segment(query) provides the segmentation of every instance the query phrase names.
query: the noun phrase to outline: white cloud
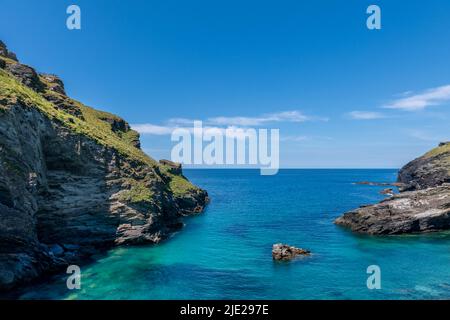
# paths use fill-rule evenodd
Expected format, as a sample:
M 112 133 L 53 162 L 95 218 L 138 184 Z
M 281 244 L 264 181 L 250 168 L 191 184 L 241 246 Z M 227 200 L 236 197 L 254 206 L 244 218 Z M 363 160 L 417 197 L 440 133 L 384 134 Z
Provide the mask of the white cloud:
M 299 111 L 294 110 L 268 114 L 255 117 L 243 117 L 239 116 L 235 117 L 215 117 L 206 119 L 203 123 L 203 130 L 210 129 L 224 130 L 227 128 L 231 128 L 236 129 L 248 127 L 256 127 L 270 123 L 279 123 L 284 122 L 299 123 L 312 120 L 328 121 L 327 118 L 308 117 Z M 176 128 L 184 128 L 191 131 L 195 121 L 201 121 L 197 120 L 184 118 L 173 118 L 168 120 L 165 125 L 157 125 L 149 123 L 141 124 L 133 124 L 132 128 L 142 134 L 161 135 L 170 135 Z
M 131 128 L 137 131 L 141 134 L 164 135 L 167 135 L 172 133 L 172 131 L 177 128 L 173 126 L 164 126 L 149 124 L 134 124 Z
M 365 111 L 353 111 L 348 113 L 348 116 L 353 119 L 358 120 L 373 120 L 378 119 L 385 118 L 385 115 L 381 113 L 377 112 Z
M 201 121 L 196 119 L 178 118 L 172 118 L 168 120 L 168 122 L 170 125 L 179 126 L 193 126 L 195 120 L 196 121 Z
M 310 140 L 311 139 L 307 136 L 283 136 L 279 139 L 282 141 L 286 141 L 299 142 Z
M 171 135 L 175 130 L 179 129 L 188 131 L 191 134 L 196 135 L 193 125 L 191 126 L 164 126 L 149 124 L 135 124 L 130 127 L 137 131 L 141 134 L 156 135 Z M 202 135 L 207 133 L 212 135 L 217 134 L 228 137 L 240 140 L 240 139 L 244 139 L 252 132 L 257 133 L 255 130 L 251 129 L 233 126 L 228 126 L 225 128 L 214 126 L 202 126 Z
M 304 122 L 312 119 L 298 111 L 285 111 L 283 112 L 268 114 L 256 117 L 221 117 L 209 118 L 206 122 L 214 125 L 243 126 L 258 126 L 262 125 L 266 123 L 275 122 Z
M 450 100 L 450 85 L 440 86 L 441 87 L 432 88 L 417 94 L 407 93 L 406 97 L 395 100 L 383 107 L 390 109 L 395 109 L 407 111 L 413 111 L 422 110 L 430 106 L 439 105 L 444 103 Z

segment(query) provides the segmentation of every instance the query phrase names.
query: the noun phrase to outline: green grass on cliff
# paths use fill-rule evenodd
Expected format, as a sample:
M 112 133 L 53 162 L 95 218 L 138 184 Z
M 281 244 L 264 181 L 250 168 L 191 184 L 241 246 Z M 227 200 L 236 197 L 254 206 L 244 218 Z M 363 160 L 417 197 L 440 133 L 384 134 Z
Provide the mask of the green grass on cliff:
M 186 178 L 170 173 L 168 167 L 161 165 L 131 143 L 139 139 L 139 134 L 133 130 L 118 134 L 112 131 L 111 124 L 103 120 L 105 119 L 112 119 L 121 120 L 120 118 L 112 114 L 90 108 L 75 100 L 62 96 L 61 97 L 80 110 L 84 119 L 81 119 L 58 108 L 38 93 L 21 83 L 13 76 L 4 70 L 0 69 L 0 114 L 6 112 L 10 106 L 20 102 L 27 106 L 36 108 L 51 120 L 57 121 L 73 131 L 80 134 L 85 135 L 93 139 L 102 145 L 115 149 L 126 158 L 154 167 L 158 167 L 160 172 L 169 180 L 169 189 L 176 196 L 183 196 L 187 191 L 199 189 L 189 182 Z M 152 192 L 142 184 L 131 182 L 131 188 L 123 195 L 123 200 L 134 202 L 147 201 L 153 196 Z M 59 95 L 61 94 L 47 90 L 46 94 Z
M 93 139 L 102 145 L 116 149 L 121 154 L 126 157 L 134 159 L 151 166 L 157 165 L 156 161 L 149 157 L 145 153 L 131 145 L 129 139 L 123 139 L 111 131 L 110 123 L 100 120 L 103 117 L 112 115 L 88 107 L 74 100 L 70 101 L 81 110 L 84 120 L 72 115 L 57 108 L 50 102 L 33 90 L 22 84 L 11 75 L 5 71 L 0 69 L 0 104 L 3 111 L 7 110 L 7 106 L 15 103 L 20 102 L 28 106 L 32 106 L 37 108 L 49 118 L 60 122 L 65 126 L 77 133 L 85 135 Z
M 120 200 L 132 203 L 147 202 L 151 202 L 154 194 L 145 184 L 145 182 L 132 179 L 127 179 L 127 183 L 131 187 L 120 195 Z
M 134 130 L 130 130 L 121 134 L 121 139 L 130 144 L 134 142 L 139 140 L 140 136 L 139 137 L 139 133 Z
M 164 165 L 160 165 L 160 169 L 161 173 L 170 179 L 169 182 L 169 188 L 172 193 L 176 196 L 181 196 L 186 193 L 190 191 L 197 190 L 198 188 L 189 182 L 184 176 L 180 175 L 174 175 L 169 172 L 170 168 L 169 167 Z
M 437 163 L 439 166 L 447 169 L 447 174 L 450 175 L 450 143 L 447 143 L 443 145 L 433 149 L 426 153 L 423 157 L 423 158 L 428 159 L 433 159 L 430 161 L 433 161 L 433 163 Z
M 45 113 L 52 113 L 50 109 L 54 109 L 53 105 L 38 94 L 34 91 L 27 87 L 23 85 L 18 81 L 11 75 L 4 70 L 0 69 L 0 104 L 4 110 L 8 110 L 7 106 L 15 103 L 20 101 L 28 105 L 35 105 L 41 110 Z
M 447 153 L 449 154 L 448 158 L 450 161 L 450 143 L 448 143 L 433 149 L 424 155 L 424 157 L 429 158 L 437 156 L 442 154 Z
M 18 62 L 14 60 L 13 60 L 10 58 L 4 56 L 0 56 L 0 60 L 2 60 L 8 65 L 12 64 L 16 64 Z
M 176 197 L 177 196 L 181 196 L 186 193 L 193 190 L 197 189 L 196 187 L 191 184 L 188 180 L 181 176 L 177 176 L 173 175 L 171 178 L 169 185 L 170 189 Z

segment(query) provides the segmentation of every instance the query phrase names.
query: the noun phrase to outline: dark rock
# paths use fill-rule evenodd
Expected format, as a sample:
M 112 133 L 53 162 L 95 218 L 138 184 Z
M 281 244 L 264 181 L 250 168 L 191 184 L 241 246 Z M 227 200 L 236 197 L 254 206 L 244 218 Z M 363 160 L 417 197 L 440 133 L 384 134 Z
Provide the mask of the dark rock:
M 5 69 L 13 75 L 25 85 L 29 87 L 38 92 L 42 92 L 45 88 L 45 86 L 40 80 L 38 75 L 34 69 L 28 66 L 18 63 L 13 64 L 7 64 Z
M 7 57 L 11 59 L 11 60 L 18 61 L 16 54 L 12 52 L 8 52 L 8 53 Z
M 39 78 L 32 68 L 18 64 L 8 64 L 16 78 L 38 91 L 26 101 L 12 98 L 1 100 L 0 125 L 0 291 L 20 286 L 44 275 L 59 271 L 69 264 L 78 263 L 93 255 L 118 245 L 157 243 L 167 238 L 182 225 L 181 218 L 186 215 L 197 213 L 203 209 L 208 199 L 207 192 L 185 181 L 189 188 L 173 191 L 168 185 L 173 178 L 186 179 L 162 169 L 156 162 L 137 149 L 123 148 L 122 145 L 130 142 L 129 136 L 122 138 L 122 129 L 130 129 L 125 121 L 116 116 L 110 130 L 104 126 L 95 127 L 95 123 L 85 123 L 80 115 L 77 130 L 62 116 L 53 116 L 34 104 L 37 95 L 46 99 L 62 112 L 68 114 L 77 114 L 77 103 L 61 93 L 62 86 L 55 77 L 52 81 L 61 89 L 39 91 Z M 83 126 L 89 127 L 94 133 L 86 130 Z M 44 86 L 49 80 L 42 78 Z M 9 84 L 1 82 L 0 86 Z
M 70 251 L 75 251 L 80 249 L 80 246 L 79 245 L 71 244 L 64 244 L 62 245 L 65 250 Z
M 302 256 L 309 255 L 310 255 L 310 251 L 299 248 L 298 248 L 284 244 L 278 243 L 279 244 L 274 244 L 272 250 L 272 256 L 274 260 L 291 260 L 300 255 Z
M 57 244 L 52 244 L 54 245 L 51 245 L 49 249 L 51 253 L 52 253 L 56 256 L 62 256 L 64 254 L 64 250 L 61 246 Z
M 5 56 L 6 58 L 7 52 L 8 51 L 7 48 L 6 44 L 2 41 L 0 39 L 0 54 L 1 56 Z
M 394 192 L 392 188 L 386 188 L 388 189 L 384 189 L 380 191 L 380 194 L 392 196 L 394 195 Z
M 2 56 L 8 58 L 12 60 L 17 61 L 17 58 L 15 54 L 7 49 L 7 47 L 0 39 L 0 56 Z
M 102 117 L 101 120 L 106 122 L 110 124 L 111 126 L 111 130 L 117 134 L 119 136 L 132 132 L 132 135 L 128 135 L 129 141 L 134 147 L 140 149 L 141 146 L 140 141 L 140 137 L 139 133 L 131 129 L 130 125 L 127 122 L 120 118 L 111 115 L 109 116 Z
M 356 232 L 372 234 L 395 234 L 437 231 L 450 229 L 450 143 L 441 143 L 438 147 L 409 163 L 400 170 L 398 177 L 400 194 L 395 195 L 374 205 L 364 206 L 349 212 L 335 220 L 336 224 L 347 227 Z M 392 189 L 386 189 L 381 192 L 391 195 Z
M 169 168 L 169 172 L 173 173 L 174 174 L 182 174 L 182 167 L 181 163 L 178 163 L 168 160 L 163 159 L 159 161 L 159 163 Z
M 374 205 L 368 206 L 351 211 L 338 218 L 334 223 L 350 228 L 353 232 L 372 234 L 382 234 L 386 235 L 435 231 L 445 230 L 450 228 L 450 185 L 445 184 L 441 186 L 417 191 L 403 192 Z
M 67 95 L 66 94 L 63 81 L 58 77 L 56 75 L 46 74 L 41 74 L 41 76 L 48 84 L 48 89 L 52 91 L 56 92 L 63 95 Z
M 378 186 L 385 186 L 402 187 L 403 185 L 403 184 L 399 182 L 392 182 L 394 183 L 388 182 L 377 182 L 363 181 L 359 181 L 361 182 L 357 182 L 354 184 L 361 185 Z
M 399 189 L 401 191 L 420 190 L 441 185 L 441 184 L 450 182 L 450 143 L 442 143 L 437 147 L 426 154 L 414 160 L 403 167 L 399 172 L 397 180 L 405 185 Z
M 130 127 L 128 123 L 122 119 L 117 118 L 113 117 L 103 117 L 105 118 L 101 118 L 101 120 L 106 122 L 110 124 L 111 126 L 112 131 L 117 133 L 118 132 L 128 132 L 130 129 Z
M 136 137 L 136 139 L 133 139 L 131 142 L 132 145 L 136 148 L 141 149 L 140 136 L 137 132 Z
M 84 120 L 84 117 L 81 110 L 74 102 L 74 101 L 63 95 L 46 92 L 42 94 L 42 96 L 49 101 L 58 109 L 74 116 L 80 119 Z
M 154 167 L 131 161 L 112 148 L 105 147 L 88 137 L 69 130 L 62 123 L 48 119 L 39 111 L 31 106 L 9 106 L 9 111 L 0 115 L 0 271 L 0 291 L 26 283 L 42 275 L 54 272 L 67 265 L 87 258 L 91 255 L 116 245 L 157 243 L 167 238 L 180 225 L 180 217 L 201 211 L 207 203 L 207 193 L 201 189 L 195 188 L 183 194 L 172 194 L 166 184 L 169 179 Z M 122 199 L 120 195 L 124 190 L 124 180 L 140 183 L 151 191 L 149 200 L 137 202 Z M 59 256 L 61 250 L 56 247 L 49 249 L 54 243 L 67 244 L 62 247 L 72 252 Z

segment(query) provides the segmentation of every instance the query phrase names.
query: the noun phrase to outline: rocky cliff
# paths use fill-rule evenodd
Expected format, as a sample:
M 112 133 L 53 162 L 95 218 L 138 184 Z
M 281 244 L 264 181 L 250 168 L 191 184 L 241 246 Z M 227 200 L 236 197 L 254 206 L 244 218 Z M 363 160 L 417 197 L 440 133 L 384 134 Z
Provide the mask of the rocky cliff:
M 139 135 L 122 119 L 114 115 L 96 110 L 70 98 L 66 94 L 63 82 L 57 76 L 37 73 L 34 69 L 18 62 L 16 57 L 0 40 L 0 290 L 6 290 L 35 279 L 44 274 L 56 271 L 70 264 L 77 263 L 97 252 L 118 245 L 157 243 L 182 226 L 180 217 L 202 211 L 207 201 L 207 193 L 189 182 L 182 174 L 181 167 L 168 161 L 159 163 L 149 157 L 140 150 Z
M 414 190 L 419 190 L 440 185 L 444 183 L 450 183 L 450 142 L 442 142 L 439 146 L 422 156 L 410 162 L 400 170 L 398 177 L 398 181 L 404 185 L 400 189 L 401 191 Z
M 362 207 L 347 213 L 337 219 L 334 223 L 347 227 L 356 232 L 372 234 L 398 234 L 437 231 L 450 229 L 450 143 L 441 143 L 437 148 L 436 148 L 409 163 L 399 171 L 398 180 L 400 193 L 384 200 L 377 204 Z

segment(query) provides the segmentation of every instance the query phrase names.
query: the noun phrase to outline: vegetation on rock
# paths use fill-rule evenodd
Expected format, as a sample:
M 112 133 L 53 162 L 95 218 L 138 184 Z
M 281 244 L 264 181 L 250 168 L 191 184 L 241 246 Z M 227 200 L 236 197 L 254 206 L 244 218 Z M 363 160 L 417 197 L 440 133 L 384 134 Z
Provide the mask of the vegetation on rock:
M 39 74 L 32 68 L 17 61 L 14 56 L 0 40 L 0 290 L 8 289 L 33 280 L 42 274 L 54 272 L 72 263 L 77 263 L 97 252 L 115 245 L 156 243 L 166 238 L 181 226 L 180 216 L 201 212 L 209 199 L 206 192 L 192 184 L 183 176 L 181 166 L 175 166 L 169 161 L 159 163 L 144 153 L 140 148 L 139 134 L 131 128 L 126 121 L 115 115 L 94 109 L 66 96 L 64 84 L 56 75 Z

